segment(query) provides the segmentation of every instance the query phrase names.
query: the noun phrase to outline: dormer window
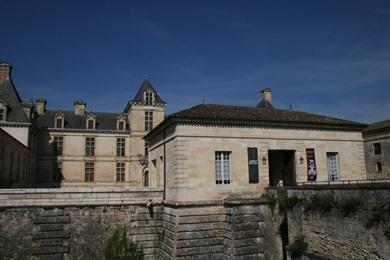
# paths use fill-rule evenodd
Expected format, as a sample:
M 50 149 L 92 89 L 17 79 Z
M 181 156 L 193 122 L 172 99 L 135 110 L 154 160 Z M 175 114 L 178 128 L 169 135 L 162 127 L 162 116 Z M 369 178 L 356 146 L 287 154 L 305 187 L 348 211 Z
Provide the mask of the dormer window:
M 95 116 L 91 114 L 88 114 L 86 118 L 86 129 L 95 129 L 96 127 L 96 123 Z
M 117 130 L 121 131 L 125 131 L 126 129 L 126 119 L 127 119 L 125 115 L 121 115 L 117 117 Z
M 145 104 L 148 105 L 153 105 L 153 102 L 154 96 L 152 92 L 145 92 Z
M 64 114 L 61 112 L 60 112 L 56 114 L 55 117 L 54 128 L 64 128 Z
M 3 104 L 0 103 L 0 121 L 4 121 L 6 120 L 7 112 L 7 106 Z

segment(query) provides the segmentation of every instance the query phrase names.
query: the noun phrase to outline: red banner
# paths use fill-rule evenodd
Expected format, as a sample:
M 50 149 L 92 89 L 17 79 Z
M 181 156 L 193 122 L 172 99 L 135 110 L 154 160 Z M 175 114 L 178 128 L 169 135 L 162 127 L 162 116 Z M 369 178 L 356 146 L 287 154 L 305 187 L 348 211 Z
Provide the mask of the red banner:
M 307 173 L 308 177 L 307 180 L 310 181 L 316 181 L 317 177 L 317 173 L 315 157 L 315 150 L 312 148 L 308 148 L 306 149 L 307 167 Z

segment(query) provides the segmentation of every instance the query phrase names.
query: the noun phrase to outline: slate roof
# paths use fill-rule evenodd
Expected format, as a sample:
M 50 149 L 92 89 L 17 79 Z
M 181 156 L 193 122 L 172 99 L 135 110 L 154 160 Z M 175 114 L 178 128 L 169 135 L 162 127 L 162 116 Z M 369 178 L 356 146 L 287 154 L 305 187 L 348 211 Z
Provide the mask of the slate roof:
M 266 100 L 262 99 L 256 106 L 256 108 L 274 108 L 270 102 Z
M 21 99 L 13 84 L 11 80 L 2 80 L 4 81 L 0 81 L 0 96 L 1 100 L 6 102 L 8 107 L 7 108 L 7 116 L 6 121 L 9 122 L 18 122 L 29 123 L 29 121 L 22 107 L 21 100 Z
M 144 102 L 144 97 L 143 93 L 146 92 L 150 91 L 154 93 L 155 97 L 155 102 L 158 103 L 165 103 L 160 97 L 153 87 L 151 83 L 148 79 L 145 79 L 141 85 L 137 93 L 133 99 L 132 102 Z
M 374 123 L 371 124 L 362 131 L 366 133 L 368 132 L 371 132 L 375 131 L 384 130 L 388 129 L 390 132 L 390 120 L 383 120 L 385 121 L 381 121 Z
M 330 129 L 353 130 L 360 131 L 368 125 L 360 123 L 326 116 L 292 110 L 268 108 L 269 107 L 260 108 L 211 104 L 201 104 L 170 115 L 163 122 L 150 132 L 147 136 L 153 135 L 161 129 L 173 122 L 192 123 L 196 124 L 199 123 L 225 124 L 243 126 L 258 126 L 281 127 L 316 128 L 319 129 Z
M 64 129 L 81 130 L 86 130 L 86 120 L 88 113 L 84 115 L 76 115 L 73 111 L 51 110 L 46 110 L 44 114 L 37 117 L 36 124 L 37 128 L 54 128 L 54 122 L 56 114 L 60 112 L 64 114 L 65 123 L 64 125 Z M 117 131 L 117 117 L 123 115 L 122 113 L 95 112 L 91 112 L 95 116 L 96 124 L 96 130 L 106 130 Z M 126 128 L 129 129 L 129 127 Z

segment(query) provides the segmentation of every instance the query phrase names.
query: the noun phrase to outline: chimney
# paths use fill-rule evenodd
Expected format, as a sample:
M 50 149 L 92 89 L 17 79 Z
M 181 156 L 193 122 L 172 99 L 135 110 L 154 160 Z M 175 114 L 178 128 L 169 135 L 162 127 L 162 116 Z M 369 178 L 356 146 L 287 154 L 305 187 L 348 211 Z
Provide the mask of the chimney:
M 45 113 L 46 107 L 46 99 L 42 98 L 38 98 L 40 99 L 36 99 L 36 111 L 38 115 L 41 115 Z
M 272 90 L 270 88 L 266 88 L 261 91 L 262 99 L 263 100 L 271 104 L 272 104 Z
M 12 66 L 10 64 L 5 61 L 0 61 L 0 81 L 7 80 L 9 80 L 11 75 Z
M 87 103 L 80 99 L 74 102 L 74 111 L 76 115 L 84 115 L 85 113 Z

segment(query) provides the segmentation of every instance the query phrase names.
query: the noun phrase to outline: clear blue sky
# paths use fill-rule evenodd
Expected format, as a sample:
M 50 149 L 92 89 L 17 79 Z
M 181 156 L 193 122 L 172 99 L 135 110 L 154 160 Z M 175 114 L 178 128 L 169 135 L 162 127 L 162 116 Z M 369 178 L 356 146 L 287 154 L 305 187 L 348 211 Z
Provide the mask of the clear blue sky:
M 261 88 L 272 87 L 274 105 L 279 108 L 288 108 L 291 103 L 294 109 L 323 114 L 364 122 L 371 122 L 390 118 L 390 0 L 369 0 L 245 1 L 117 1 L 38 1 L 0 0 L 1 19 L 0 34 L 0 60 L 8 60 L 14 67 L 13 79 L 23 99 L 43 97 L 48 98 L 48 108 L 72 109 L 74 100 L 82 97 L 88 104 L 87 110 L 100 111 L 122 111 L 129 99 L 133 98 L 146 73 L 154 86 L 168 103 L 167 112 L 171 113 L 203 102 L 254 106 L 258 101 Z

